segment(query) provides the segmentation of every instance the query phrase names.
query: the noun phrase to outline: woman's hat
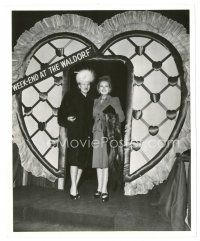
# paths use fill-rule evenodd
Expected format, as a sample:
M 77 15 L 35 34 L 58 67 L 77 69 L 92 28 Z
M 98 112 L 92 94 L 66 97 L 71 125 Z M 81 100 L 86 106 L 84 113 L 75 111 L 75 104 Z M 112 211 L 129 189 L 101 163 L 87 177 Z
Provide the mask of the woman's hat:
M 98 81 L 100 82 L 101 81 L 106 81 L 110 83 L 111 83 L 111 79 L 109 75 L 104 75 L 100 77 L 99 77 Z
M 94 77 L 94 72 L 92 70 L 86 69 L 82 69 L 84 70 L 79 70 L 81 71 L 77 72 L 76 78 L 76 82 L 79 84 L 82 83 L 89 83 L 93 82 L 95 75 Z

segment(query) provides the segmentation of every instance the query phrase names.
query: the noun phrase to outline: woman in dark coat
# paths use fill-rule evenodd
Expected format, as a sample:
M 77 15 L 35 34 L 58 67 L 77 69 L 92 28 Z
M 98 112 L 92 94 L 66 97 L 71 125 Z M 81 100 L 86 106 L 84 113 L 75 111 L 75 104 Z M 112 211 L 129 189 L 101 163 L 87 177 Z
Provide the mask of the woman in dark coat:
M 108 201 L 108 197 L 109 198 L 107 189 L 108 177 L 109 172 L 108 171 L 109 164 L 108 145 L 109 137 L 108 132 L 119 133 L 120 126 L 117 130 L 109 130 L 112 126 L 113 118 L 110 121 L 110 125 L 108 122 L 109 114 L 104 114 L 109 112 L 116 113 L 116 119 L 118 120 L 119 124 L 124 121 L 125 117 L 121 107 L 120 101 L 118 97 L 113 97 L 108 94 L 111 92 L 112 85 L 111 87 L 111 81 L 109 76 L 102 76 L 99 80 L 97 87 L 98 92 L 102 95 L 97 99 L 96 98 L 94 102 L 93 113 L 94 120 L 93 133 L 93 151 L 92 168 L 96 168 L 97 172 L 98 186 L 96 193 L 94 195 L 95 198 L 101 197 L 103 201 Z M 116 124 L 112 127 L 116 128 Z M 116 161 L 115 159 L 111 162 Z
M 77 188 L 82 172 L 82 170 L 86 167 L 89 151 L 88 144 L 92 131 L 93 118 L 92 115 L 93 103 L 93 99 L 88 96 L 88 93 L 90 89 L 90 84 L 94 79 L 94 75 L 92 71 L 84 69 L 78 72 L 76 76 L 76 80 L 78 85 L 78 91 L 70 91 L 65 94 L 58 112 L 58 121 L 59 125 L 65 127 L 67 131 L 68 142 L 67 159 L 70 165 L 70 171 L 71 181 L 70 196 L 72 199 L 76 199 L 80 197 Z

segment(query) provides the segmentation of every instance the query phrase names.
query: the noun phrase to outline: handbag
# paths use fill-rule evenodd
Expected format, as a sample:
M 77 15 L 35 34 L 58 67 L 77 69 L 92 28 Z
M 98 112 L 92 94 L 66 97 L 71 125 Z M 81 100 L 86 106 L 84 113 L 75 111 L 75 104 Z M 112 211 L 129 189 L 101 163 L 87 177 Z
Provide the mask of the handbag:
M 108 105 L 103 111 L 104 114 L 116 114 L 116 112 L 114 108 L 110 105 Z

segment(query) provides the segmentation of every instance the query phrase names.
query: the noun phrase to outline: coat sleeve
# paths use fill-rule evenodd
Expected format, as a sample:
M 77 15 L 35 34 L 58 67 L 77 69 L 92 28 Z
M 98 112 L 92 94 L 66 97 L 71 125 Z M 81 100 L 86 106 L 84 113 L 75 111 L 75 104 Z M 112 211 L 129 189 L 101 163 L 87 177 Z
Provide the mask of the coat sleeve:
M 125 120 L 124 112 L 123 111 L 121 106 L 120 101 L 118 97 L 116 97 L 115 96 L 114 101 L 113 105 L 114 103 L 113 108 L 114 106 L 115 110 L 119 117 L 119 121 L 122 122 Z
M 98 99 L 94 99 L 93 110 L 93 118 L 95 118 L 97 114 L 96 108 L 95 108 L 98 101 Z
M 67 119 L 70 114 L 70 95 L 67 93 L 66 93 L 63 98 L 59 109 L 58 110 L 58 124 L 61 126 L 66 128 L 68 125 L 68 121 Z

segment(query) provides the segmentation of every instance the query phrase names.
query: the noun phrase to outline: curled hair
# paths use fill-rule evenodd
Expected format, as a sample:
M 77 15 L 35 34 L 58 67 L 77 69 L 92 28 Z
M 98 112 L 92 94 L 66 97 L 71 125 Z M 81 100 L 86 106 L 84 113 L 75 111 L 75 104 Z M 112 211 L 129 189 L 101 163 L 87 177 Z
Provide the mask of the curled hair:
M 110 93 L 112 89 L 111 79 L 110 76 L 106 75 L 103 76 L 99 77 L 97 86 L 97 90 L 99 93 L 99 88 L 102 81 L 103 83 L 103 81 L 108 83 L 110 88 Z
M 93 82 L 93 81 L 95 77 L 94 72 L 92 70 L 88 69 L 82 69 L 84 70 L 80 70 L 77 74 L 76 77 L 76 81 L 78 84 L 88 82 L 90 83 Z

